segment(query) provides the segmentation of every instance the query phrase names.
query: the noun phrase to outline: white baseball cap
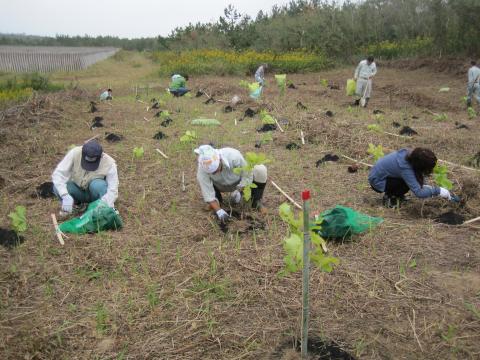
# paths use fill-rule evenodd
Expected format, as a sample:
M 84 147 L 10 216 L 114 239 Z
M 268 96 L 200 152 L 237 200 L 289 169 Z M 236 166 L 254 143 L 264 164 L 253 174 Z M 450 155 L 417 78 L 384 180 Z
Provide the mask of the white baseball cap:
M 198 155 L 198 162 L 200 167 L 207 173 L 211 174 L 218 170 L 220 163 L 220 155 L 218 151 L 209 145 L 202 145 L 193 151 Z

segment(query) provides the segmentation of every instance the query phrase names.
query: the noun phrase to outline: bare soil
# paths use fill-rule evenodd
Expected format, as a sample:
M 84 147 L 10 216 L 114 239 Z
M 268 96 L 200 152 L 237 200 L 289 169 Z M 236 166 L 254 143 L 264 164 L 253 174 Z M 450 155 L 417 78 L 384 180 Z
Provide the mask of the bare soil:
M 29 226 L 23 243 L 12 249 L 0 249 L 0 354 L 2 359 L 256 359 L 299 358 L 296 351 L 284 354 L 285 344 L 298 345 L 301 320 L 301 273 L 278 277 L 283 265 L 282 241 L 288 230 L 277 214 L 278 206 L 287 200 L 268 183 L 264 199 L 270 213 L 264 217 L 248 209 L 233 209 L 243 214 L 222 232 L 214 216 L 205 210 L 196 181 L 196 161 L 192 149 L 202 143 L 236 147 L 243 152 L 257 150 L 254 144 L 262 139 L 257 109 L 266 107 L 278 119 L 288 119 L 261 148 L 272 161 L 268 166 L 270 177 L 298 202 L 303 189 L 311 189 L 313 214 L 340 204 L 386 220 L 377 228 L 344 244 L 329 242 L 329 251 L 341 261 L 330 275 L 313 268 L 311 276 L 311 337 L 337 347 L 359 359 L 478 359 L 480 355 L 480 240 L 477 226 L 448 226 L 434 221 L 438 215 L 451 211 L 470 219 L 480 215 L 479 172 L 448 164 L 454 192 L 465 200 L 457 205 L 438 199 L 412 199 L 399 211 L 383 208 L 380 194 L 373 192 L 367 182 L 368 168 L 348 161 L 342 155 L 372 163 L 367 144 L 382 144 L 386 152 L 403 147 L 425 146 L 433 149 L 440 159 L 468 167 L 479 150 L 480 118 L 469 118 L 461 101 L 465 91 L 466 75 L 440 72 L 427 66 L 393 68 L 379 67 L 368 109 L 351 107 L 352 99 L 345 96 L 344 85 L 355 69 L 339 69 L 321 73 L 288 75 L 295 85 L 281 98 L 272 76 L 260 104 L 248 100 L 236 77 L 200 77 L 189 80 L 194 95 L 199 88 L 218 99 L 228 101 L 235 95 L 241 95 L 245 103 L 224 114 L 226 103 L 219 101 L 206 105 L 207 96 L 162 99 L 168 80 L 156 77 L 156 65 L 137 54 L 122 60 L 109 59 L 79 73 L 54 74 L 54 81 L 78 81 L 79 88 L 38 98 L 0 114 L 0 227 L 9 228 L 8 213 L 21 203 L 26 206 Z M 58 199 L 31 197 L 37 186 L 50 180 L 52 171 L 73 143 L 78 145 L 97 135 L 107 153 L 116 158 L 120 179 L 120 196 L 116 205 L 126 225 L 121 231 L 79 236 L 70 235 L 62 247 L 56 239 L 50 215 L 59 211 Z M 95 116 L 102 116 L 104 127 L 91 129 L 90 103 L 107 87 L 113 88 L 114 98 L 110 103 L 97 102 Z M 155 110 L 146 111 L 152 97 L 158 99 L 160 108 L 168 110 L 174 122 L 163 128 Z M 189 121 L 199 117 L 216 118 L 223 124 L 216 127 L 193 127 Z M 179 142 L 186 130 L 196 130 L 199 139 L 190 145 Z M 413 128 L 418 136 L 396 136 L 403 125 Z M 301 144 L 300 130 L 305 134 L 306 144 L 295 150 L 286 149 L 287 143 Z M 144 158 L 133 159 L 132 148 L 144 146 Z M 315 164 L 327 154 L 336 154 L 340 160 Z M 104 140 L 105 132 L 122 136 L 122 142 Z M 339 89 L 319 85 L 322 78 L 339 85 Z M 379 124 L 384 132 L 367 131 L 368 124 Z M 168 136 L 160 141 L 151 138 L 160 130 Z M 135 100 L 135 85 L 140 85 L 140 103 Z M 456 129 L 456 122 L 468 125 L 468 129 Z M 155 151 L 156 147 L 168 155 L 168 160 Z M 244 117 L 246 109 L 251 108 L 253 117 Z M 445 113 L 444 121 L 435 120 L 437 114 Z M 451 92 L 438 92 L 447 85 Z M 182 191 L 182 173 L 187 191 Z

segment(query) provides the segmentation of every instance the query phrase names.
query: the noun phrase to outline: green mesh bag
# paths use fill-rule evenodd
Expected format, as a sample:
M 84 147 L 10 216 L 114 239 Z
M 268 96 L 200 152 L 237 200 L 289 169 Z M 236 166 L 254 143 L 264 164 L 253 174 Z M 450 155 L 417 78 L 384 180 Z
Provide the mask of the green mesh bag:
M 97 200 L 89 204 L 86 212 L 81 216 L 62 223 L 59 226 L 60 231 L 67 233 L 83 234 L 88 233 L 94 233 L 107 230 L 116 230 L 122 228 L 123 224 L 121 219 L 117 211 L 109 206 L 104 202 L 100 200 Z
M 315 222 L 314 225 L 320 225 L 321 229 L 317 232 L 324 238 L 337 239 L 343 239 L 351 237 L 353 235 L 363 233 L 372 229 L 382 222 L 383 222 L 383 218 L 375 217 L 371 217 L 365 214 L 360 213 L 350 208 L 338 205 L 335 208 L 324 211 Z
M 347 96 L 351 96 L 355 95 L 356 87 L 356 81 L 353 79 L 348 79 L 347 82 L 346 88 L 346 92 Z

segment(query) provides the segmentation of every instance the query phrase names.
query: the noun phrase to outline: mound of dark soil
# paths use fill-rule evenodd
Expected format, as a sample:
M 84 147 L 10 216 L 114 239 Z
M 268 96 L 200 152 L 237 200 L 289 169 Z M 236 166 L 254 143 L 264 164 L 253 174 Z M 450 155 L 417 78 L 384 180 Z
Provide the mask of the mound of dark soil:
M 6 181 L 1 175 L 0 177 L 0 188 L 1 190 L 4 186 L 5 188 L 6 182 Z
M 0 228 L 0 244 L 6 248 L 11 249 L 19 245 L 24 242 L 25 239 L 21 236 L 17 236 L 16 231 Z
M 92 101 L 90 103 L 90 112 L 93 113 L 98 111 L 98 108 L 96 107 L 96 103 Z
M 159 104 L 160 103 L 156 102 L 150 107 L 153 109 L 159 109 Z
M 456 128 L 457 129 L 469 129 L 469 127 L 467 125 L 459 123 L 460 122 L 455 122 Z
M 332 90 L 340 90 L 340 86 L 337 84 L 332 83 L 328 85 L 328 88 Z
M 376 114 L 374 115 L 379 114 L 385 114 L 384 111 L 383 111 L 379 109 L 375 109 L 374 111 L 373 109 L 373 114 Z
M 198 98 L 199 97 L 203 96 L 205 94 L 201 91 L 197 91 L 196 95 L 194 96 Z
M 402 125 L 401 124 L 395 121 L 393 123 L 392 121 L 392 126 L 396 128 L 398 128 Z
M 92 123 L 98 122 L 102 122 L 104 120 L 103 117 L 99 116 L 95 116 L 93 120 L 92 119 Z
M 301 147 L 301 146 L 297 144 L 292 142 L 293 143 L 289 143 L 286 145 L 286 149 L 290 150 L 294 150 L 302 148 Z
M 168 127 L 173 121 L 172 119 L 168 117 L 159 124 L 163 127 Z
M 246 109 L 244 113 L 244 117 L 249 117 L 253 118 L 257 112 L 254 110 L 250 108 L 249 108 L 247 109 Z
M 400 135 L 411 136 L 418 135 L 418 134 L 415 130 L 408 126 L 404 126 L 399 132 Z
M 258 140 L 260 141 L 256 141 L 255 146 L 255 148 L 261 148 L 262 142 L 263 141 Z
M 152 103 L 156 103 L 157 101 L 157 99 L 155 98 L 153 98 L 149 101 Z
M 277 128 L 275 124 L 264 124 L 262 127 L 258 128 L 257 127 L 257 132 L 264 132 L 275 131 Z
M 92 130 L 96 128 L 104 127 L 103 122 L 103 117 L 98 117 L 97 115 L 92 121 L 92 123 L 90 129 L 92 129 Z
M 292 83 L 291 82 L 288 86 L 289 89 L 297 89 L 297 87 Z
M 413 114 L 412 119 L 419 119 L 419 117 L 414 115 Z
M 308 358 L 312 360 L 356 360 L 353 356 L 344 350 L 340 345 L 333 341 L 326 340 L 322 340 L 318 338 L 309 338 L 307 346 L 308 354 Z M 294 345 L 290 340 L 281 344 L 272 357 L 276 359 L 295 359 L 298 357 L 287 352 L 294 352 L 301 353 L 301 342 L 299 341 Z
M 233 111 L 233 110 L 232 106 L 228 105 L 224 108 L 224 112 L 227 113 L 229 113 Z
M 326 154 L 324 157 L 316 162 L 316 167 L 318 167 L 325 162 L 330 161 L 335 162 L 339 160 L 339 158 L 337 155 L 333 154 Z
M 44 182 L 36 187 L 36 191 L 34 195 L 32 196 L 36 197 L 45 198 L 50 198 L 55 197 L 55 195 L 53 191 L 53 182 Z
M 214 98 L 212 97 L 210 98 L 203 103 L 207 105 L 209 104 L 212 104 L 216 102 Z
M 289 120 L 286 118 L 279 118 L 278 121 L 281 125 L 287 125 L 289 124 Z
M 220 229 L 224 234 L 230 231 L 240 234 L 244 234 L 253 231 L 265 229 L 265 223 L 258 219 L 253 218 L 251 215 L 242 213 L 236 210 L 232 210 L 229 214 L 231 218 L 226 222 L 218 222 Z
M 329 117 L 333 117 L 334 115 L 334 113 L 332 111 L 328 110 L 329 111 L 326 111 L 325 115 Z
M 357 167 L 359 166 L 355 164 L 350 166 L 347 169 L 349 173 L 355 173 L 357 172 L 359 167 Z
M 297 101 L 296 107 L 301 110 L 306 110 L 308 109 L 303 103 L 299 101 L 298 103 Z
M 167 135 L 160 131 L 154 135 L 153 138 L 154 139 L 159 140 L 167 138 Z
M 465 217 L 452 211 L 450 211 L 443 214 L 442 214 L 435 218 L 435 221 L 446 224 L 453 225 L 458 225 L 462 224 L 465 220 Z
M 106 140 L 111 143 L 113 143 L 121 141 L 123 138 L 123 136 L 122 135 L 118 135 L 113 133 L 105 133 L 105 140 Z

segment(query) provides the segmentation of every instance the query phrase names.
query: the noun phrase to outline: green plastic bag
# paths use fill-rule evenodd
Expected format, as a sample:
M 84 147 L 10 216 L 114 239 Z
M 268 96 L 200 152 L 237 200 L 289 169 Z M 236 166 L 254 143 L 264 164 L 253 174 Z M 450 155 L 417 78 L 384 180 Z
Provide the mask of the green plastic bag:
M 69 233 L 82 234 L 89 233 L 94 233 L 107 230 L 117 230 L 123 227 L 123 223 L 117 211 L 109 206 L 101 200 L 97 200 L 89 204 L 86 212 L 82 216 L 66 221 L 59 225 L 60 232 Z
M 216 126 L 221 124 L 220 121 L 219 121 L 215 119 L 195 119 L 191 121 L 192 126 L 193 125 L 210 126 Z
M 347 82 L 346 88 L 346 92 L 347 96 L 351 96 L 355 95 L 356 87 L 356 81 L 353 79 L 348 79 Z
M 260 86 L 256 89 L 257 90 L 251 91 L 249 96 L 254 99 L 259 99 L 262 93 L 263 88 L 264 87 Z M 256 84 L 258 84 L 257 82 Z
M 335 208 L 324 211 L 315 222 L 314 225 L 318 225 L 322 228 L 318 232 L 323 238 L 338 239 L 343 239 L 351 237 L 353 235 L 363 233 L 372 229 L 379 224 L 383 222 L 383 219 L 378 217 L 371 217 L 365 214 L 360 213 L 350 208 L 338 205 Z

